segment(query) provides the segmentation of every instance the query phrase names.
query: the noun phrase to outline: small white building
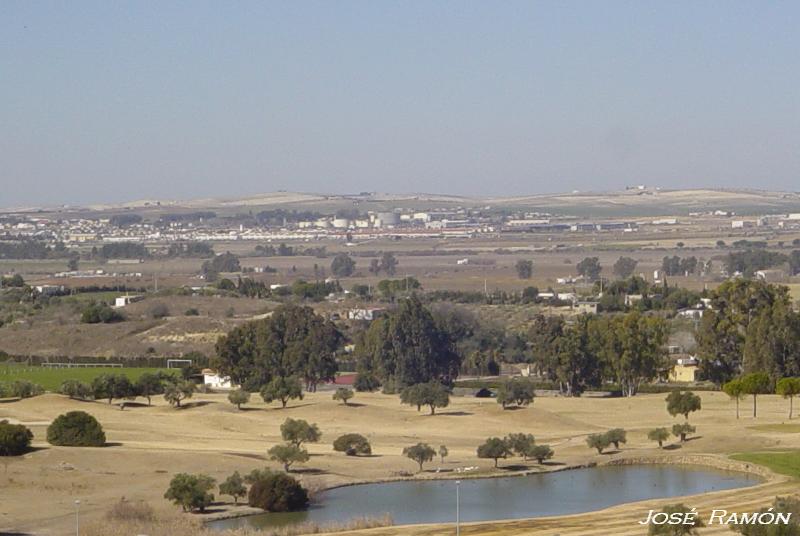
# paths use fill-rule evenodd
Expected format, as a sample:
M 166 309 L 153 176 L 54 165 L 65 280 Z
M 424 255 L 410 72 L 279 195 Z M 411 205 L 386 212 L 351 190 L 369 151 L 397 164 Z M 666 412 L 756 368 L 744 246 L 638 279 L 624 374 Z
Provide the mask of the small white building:
M 118 308 L 124 307 L 130 304 L 136 302 L 141 301 L 145 298 L 140 295 L 126 295 L 115 298 L 115 307 Z
M 202 372 L 204 385 L 209 388 L 214 389 L 232 389 L 233 387 L 230 377 L 225 376 L 220 376 L 217 371 L 210 369 L 203 369 Z

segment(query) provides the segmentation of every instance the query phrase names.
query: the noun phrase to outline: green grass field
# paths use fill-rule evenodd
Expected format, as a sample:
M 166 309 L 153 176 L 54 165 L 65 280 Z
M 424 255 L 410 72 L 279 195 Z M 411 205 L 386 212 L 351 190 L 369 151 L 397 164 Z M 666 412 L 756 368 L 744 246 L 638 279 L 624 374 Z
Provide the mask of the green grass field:
M 124 374 L 134 381 L 138 379 L 142 374 L 149 372 L 154 373 L 158 371 L 168 369 L 150 368 L 119 368 L 109 367 L 87 368 L 64 368 L 60 369 L 14 365 L 0 364 L 0 383 L 6 383 L 22 379 L 41 385 L 47 391 L 57 391 L 64 380 L 73 379 L 89 383 L 96 377 L 104 373 L 117 374 Z
M 792 450 L 794 451 L 772 452 L 752 452 L 740 453 L 731 455 L 731 459 L 762 465 L 769 468 L 774 472 L 790 476 L 794 478 L 800 478 L 800 450 Z

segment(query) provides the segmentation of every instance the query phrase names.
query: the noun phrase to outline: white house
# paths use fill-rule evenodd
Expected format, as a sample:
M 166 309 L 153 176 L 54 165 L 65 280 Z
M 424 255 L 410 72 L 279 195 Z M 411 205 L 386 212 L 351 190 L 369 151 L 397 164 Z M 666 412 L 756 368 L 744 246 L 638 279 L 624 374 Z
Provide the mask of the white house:
M 139 295 L 126 295 L 115 298 L 115 307 L 119 308 L 124 307 L 132 303 L 140 301 L 144 299 L 144 297 Z

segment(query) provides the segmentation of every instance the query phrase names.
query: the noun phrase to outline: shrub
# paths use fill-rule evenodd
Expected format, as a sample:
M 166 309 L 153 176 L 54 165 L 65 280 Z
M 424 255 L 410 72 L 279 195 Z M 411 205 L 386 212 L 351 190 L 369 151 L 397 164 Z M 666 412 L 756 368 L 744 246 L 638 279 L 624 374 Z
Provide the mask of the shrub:
M 9 393 L 12 397 L 16 397 L 21 399 L 28 398 L 40 395 L 44 392 L 44 389 L 39 385 L 27 380 L 17 380 L 12 382 L 10 386 Z
M 11 424 L 5 419 L 0 422 L 0 456 L 17 456 L 25 453 L 29 448 L 33 435 L 31 431 L 23 425 L 17 425 Z
M 50 444 L 60 446 L 84 446 L 99 447 L 105 445 L 106 438 L 101 425 L 94 417 L 84 411 L 71 411 L 56 418 L 47 429 L 47 440 Z
M 363 392 L 373 392 L 377 390 L 382 386 L 377 376 L 371 373 L 358 373 L 354 381 L 354 387 L 356 391 Z
M 270 472 L 262 472 L 253 481 L 248 494 L 248 505 L 270 512 L 287 512 L 305 509 L 308 505 L 308 493 L 296 479 L 289 475 Z
M 349 388 L 338 388 L 333 395 L 333 400 L 342 401 L 344 405 L 348 405 L 348 401 L 353 398 L 354 394 L 353 390 Z
M 144 502 L 132 502 L 122 498 L 110 508 L 106 514 L 106 518 L 111 521 L 134 522 L 152 522 L 156 520 L 155 512 L 152 506 Z
M 351 433 L 340 436 L 334 441 L 333 446 L 334 451 L 343 452 L 348 456 L 367 455 L 371 455 L 371 447 L 366 437 L 356 433 Z
M 185 311 L 184 315 L 187 316 L 199 316 L 200 314 L 199 310 L 196 308 L 190 308 Z
M 152 318 L 157 319 L 161 319 L 169 316 L 170 312 L 168 307 L 165 303 L 161 302 L 157 302 L 151 306 L 150 311 L 149 311 Z
M 209 476 L 200 474 L 196 475 L 184 473 L 180 473 L 175 475 L 171 481 L 168 489 L 163 497 L 182 507 L 183 511 L 189 511 L 198 510 L 203 513 L 206 507 L 214 500 L 214 495 L 209 491 L 214 488 L 215 480 Z
M 123 321 L 125 319 L 122 314 L 104 303 L 90 303 L 83 311 L 81 315 L 81 322 L 86 323 L 111 323 Z

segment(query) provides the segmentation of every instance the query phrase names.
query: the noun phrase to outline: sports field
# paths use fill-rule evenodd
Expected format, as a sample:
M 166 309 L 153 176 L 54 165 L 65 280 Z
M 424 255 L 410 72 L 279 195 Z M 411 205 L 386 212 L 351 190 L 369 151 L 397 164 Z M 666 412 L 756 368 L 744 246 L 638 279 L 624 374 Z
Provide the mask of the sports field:
M 168 370 L 166 369 L 141 367 L 142 368 L 124 367 L 58 368 L 49 368 L 38 366 L 27 366 L 16 364 L 0 364 L 0 383 L 8 383 L 18 380 L 27 380 L 40 385 L 47 391 L 57 392 L 62 382 L 69 379 L 90 383 L 95 378 L 103 374 L 124 374 L 132 381 L 136 381 L 141 375 L 148 372 L 153 373 Z

